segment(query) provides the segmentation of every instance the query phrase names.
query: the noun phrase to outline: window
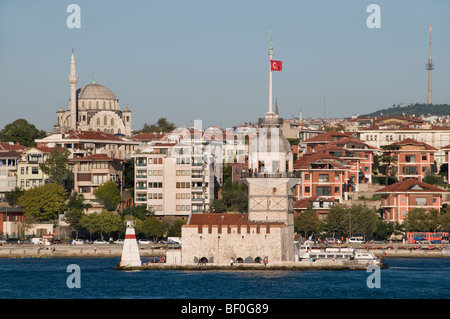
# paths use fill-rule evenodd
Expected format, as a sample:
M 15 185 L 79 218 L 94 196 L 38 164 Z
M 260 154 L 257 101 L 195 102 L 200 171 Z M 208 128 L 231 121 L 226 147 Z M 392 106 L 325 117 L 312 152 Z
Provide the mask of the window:
M 402 197 L 401 199 L 401 203 L 406 203 L 406 197 Z
M 319 174 L 319 182 L 328 182 L 329 180 L 329 175 L 327 174 Z
M 340 187 L 335 187 L 334 190 L 335 193 L 339 193 L 340 191 Z
M 437 203 L 437 198 L 435 197 L 433 197 L 432 201 L 433 199 L 433 203 Z
M 426 198 L 416 198 L 416 206 L 426 206 Z
M 340 179 L 340 175 L 339 174 L 335 174 L 335 181 L 339 181 Z
M 305 180 L 310 180 L 310 174 L 305 174 Z
M 415 155 L 406 155 L 405 157 L 405 161 L 407 162 L 411 162 L 414 163 L 415 161 Z
M 308 186 L 306 187 L 305 188 L 305 193 L 309 193 L 310 191 L 310 187 Z
M 331 194 L 331 187 L 316 187 L 316 193 L 317 195 L 330 196 Z
M 417 175 L 418 173 L 418 168 L 416 167 L 410 167 L 406 166 L 404 167 L 403 168 L 403 174 L 406 175 Z
M 422 155 L 422 160 L 425 161 L 427 160 L 427 155 Z
M 37 167 L 32 167 L 31 173 L 34 174 L 39 174 L 39 168 Z

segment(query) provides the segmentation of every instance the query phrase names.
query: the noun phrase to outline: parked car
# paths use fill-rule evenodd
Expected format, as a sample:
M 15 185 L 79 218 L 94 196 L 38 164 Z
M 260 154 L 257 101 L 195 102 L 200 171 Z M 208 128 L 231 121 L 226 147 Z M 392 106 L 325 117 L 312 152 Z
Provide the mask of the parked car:
M 442 237 L 441 241 L 439 242 L 442 244 L 449 244 L 449 237 Z
M 95 244 L 108 244 L 108 242 L 104 240 L 96 240 L 92 243 Z
M 78 240 L 72 240 L 72 245 L 79 245 L 84 244 L 84 241 L 80 239 L 76 239 Z
M 114 244 L 124 244 L 124 240 L 123 239 L 119 239 L 115 241 L 114 240 Z
M 324 243 L 329 244 L 342 244 L 342 241 L 338 239 L 334 238 L 326 238 L 324 241 Z
M 362 239 L 353 237 L 349 239 L 349 243 L 359 244 L 363 244 L 365 242 Z
M 152 244 L 153 242 L 149 240 L 145 239 L 139 239 L 138 243 L 141 244 Z
M 179 244 L 179 242 L 174 241 L 169 239 L 169 240 L 166 241 L 166 244 Z
M 420 244 L 430 244 L 432 243 L 428 240 L 419 240 L 415 243 Z
M 6 244 L 6 241 L 4 240 L 0 240 L 0 245 Z
M 6 240 L 6 244 L 19 244 L 20 242 L 21 241 L 17 238 L 9 238 Z

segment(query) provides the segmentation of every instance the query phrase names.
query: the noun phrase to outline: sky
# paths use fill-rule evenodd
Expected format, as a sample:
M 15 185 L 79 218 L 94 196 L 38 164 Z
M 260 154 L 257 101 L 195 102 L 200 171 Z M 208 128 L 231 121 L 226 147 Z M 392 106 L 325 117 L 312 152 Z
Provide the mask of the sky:
M 283 61 L 283 71 L 273 73 L 273 99 L 277 101 L 281 118 L 312 117 L 342 118 L 368 113 L 405 102 L 426 102 L 428 76 L 425 67 L 428 57 L 429 24 L 432 24 L 433 62 L 433 104 L 450 103 L 450 1 L 444 0 L 340 0 L 281 0 L 277 1 L 255 0 L 132 0 L 128 1 L 40 0 L 0 0 L 0 129 L 19 118 L 24 118 L 38 128 L 49 132 L 55 123 L 58 107 L 67 109 L 70 95 L 68 79 L 70 58 L 73 48 L 75 56 L 79 87 L 91 83 L 93 71 L 97 82 L 111 89 L 118 99 L 122 110 L 128 106 L 132 112 L 132 128 L 139 131 L 145 123 L 153 124 L 163 116 L 178 127 L 190 126 L 194 120 L 202 120 L 203 129 L 217 125 L 225 129 L 246 122 L 255 122 L 267 112 L 269 92 L 269 44 L 272 31 L 274 59 Z M 69 28 L 66 21 L 73 11 L 67 12 L 69 4 L 77 4 L 80 9 L 80 28 Z M 379 28 L 368 28 L 367 19 L 372 20 L 374 12 L 366 9 L 371 3 L 379 6 Z

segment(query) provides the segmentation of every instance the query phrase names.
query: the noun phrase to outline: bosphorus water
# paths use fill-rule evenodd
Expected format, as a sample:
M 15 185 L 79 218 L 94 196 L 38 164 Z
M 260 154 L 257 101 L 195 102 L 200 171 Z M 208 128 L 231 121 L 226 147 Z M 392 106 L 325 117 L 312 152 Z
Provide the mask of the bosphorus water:
M 2 258 L 0 262 L 0 298 L 5 299 L 423 299 L 447 299 L 450 289 L 450 258 L 388 258 L 389 268 L 380 270 L 380 288 L 368 288 L 367 279 L 372 273 L 359 270 L 317 271 L 174 271 L 167 270 L 119 271 L 112 269 L 119 263 L 120 258 Z M 71 274 L 67 267 L 74 264 L 79 266 L 80 288 L 68 288 L 67 279 Z

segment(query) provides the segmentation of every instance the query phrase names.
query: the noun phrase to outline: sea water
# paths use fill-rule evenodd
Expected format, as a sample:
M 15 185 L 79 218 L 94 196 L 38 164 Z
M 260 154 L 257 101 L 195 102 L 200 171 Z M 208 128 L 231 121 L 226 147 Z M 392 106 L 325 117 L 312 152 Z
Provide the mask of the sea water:
M 120 263 L 120 258 L 13 258 L 0 260 L 0 299 L 260 299 L 424 299 L 447 299 L 450 292 L 450 258 L 387 258 L 389 268 L 379 270 L 379 288 L 368 285 L 368 278 L 373 273 L 362 270 L 298 271 L 174 271 L 168 270 L 118 271 L 113 268 Z M 70 286 L 68 278 L 75 275 L 68 265 L 77 265 L 79 270 L 77 274 L 78 287 Z

